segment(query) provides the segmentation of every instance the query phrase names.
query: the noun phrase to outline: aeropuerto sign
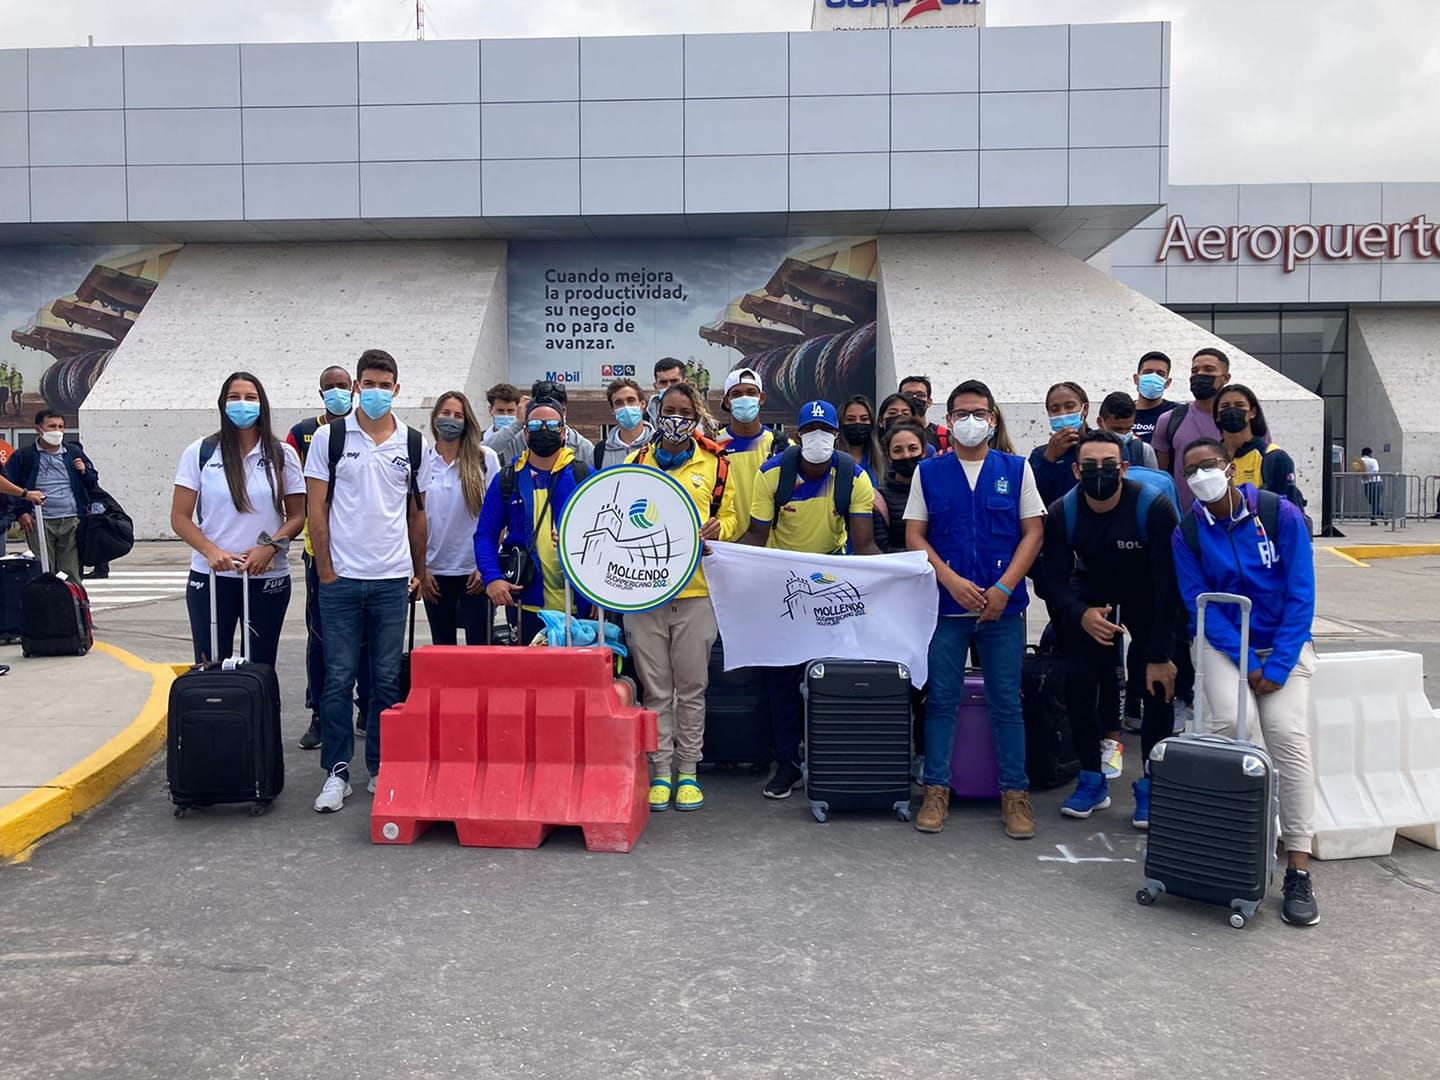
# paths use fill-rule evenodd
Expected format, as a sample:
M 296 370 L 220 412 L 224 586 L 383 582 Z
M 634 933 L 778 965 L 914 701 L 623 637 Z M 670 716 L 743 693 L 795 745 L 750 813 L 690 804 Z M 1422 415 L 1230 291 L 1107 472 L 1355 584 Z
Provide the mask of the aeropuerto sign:
M 1242 252 L 1257 262 L 1280 262 L 1286 273 L 1294 272 L 1300 264 L 1317 257 L 1329 261 L 1398 259 L 1409 253 L 1420 259 L 1440 258 L 1440 240 L 1436 234 L 1437 225 L 1430 223 L 1422 213 L 1404 223 L 1255 225 L 1207 225 L 1191 231 L 1181 214 L 1169 217 L 1155 261 L 1163 264 L 1175 253 L 1186 262 L 1231 262 L 1239 260 Z

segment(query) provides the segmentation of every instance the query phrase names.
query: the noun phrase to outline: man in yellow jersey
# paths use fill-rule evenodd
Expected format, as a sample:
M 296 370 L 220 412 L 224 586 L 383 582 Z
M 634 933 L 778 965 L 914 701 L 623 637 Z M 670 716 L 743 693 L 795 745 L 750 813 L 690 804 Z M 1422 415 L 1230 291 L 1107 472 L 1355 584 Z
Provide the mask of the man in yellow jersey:
M 823 400 L 803 404 L 796 420 L 800 443 L 765 461 L 757 476 L 751 503 L 749 528 L 743 543 L 814 554 L 881 554 L 874 540 L 873 517 L 874 489 L 867 475 L 848 453 L 835 452 L 835 439 L 840 427 L 835 406 Z M 770 799 L 786 799 L 803 778 L 799 757 L 802 711 L 799 690 L 804 667 L 800 666 L 765 668 L 771 708 L 772 730 L 777 769 L 762 793 Z
M 321 744 L 319 704 L 323 695 L 325 674 L 323 635 L 320 620 L 319 586 L 308 522 L 304 534 L 304 552 L 302 560 L 305 570 L 306 594 L 305 615 L 306 635 L 306 681 L 305 706 L 311 713 L 311 722 L 298 743 L 301 749 L 318 749 Z M 347 368 L 332 365 L 322 372 L 318 391 L 326 409 L 322 414 L 302 420 L 290 429 L 286 440 L 296 451 L 303 466 L 316 431 L 333 420 L 348 416 L 352 407 L 352 378 Z M 363 731 L 369 696 L 369 668 L 362 643 L 362 658 L 359 666 L 358 689 L 359 730 Z
M 751 501 L 754 494 L 756 476 L 764 463 L 784 450 L 790 444 L 786 436 L 763 425 L 758 418 L 766 399 L 761 378 L 753 369 L 741 368 L 729 373 L 725 381 L 721 409 L 730 415 L 729 423 L 720 431 L 716 441 L 725 449 L 730 469 L 729 483 L 735 490 L 735 505 L 739 523 L 739 535 L 743 536 L 749 529 Z
M 527 449 L 493 478 L 482 506 L 475 534 L 476 563 L 491 602 L 507 609 L 520 607 L 517 643 L 526 645 L 545 628 L 537 613 L 541 608 L 565 612 L 565 583 L 558 553 L 558 525 L 570 496 L 591 470 L 566 443 L 565 406 L 554 398 L 534 398 L 527 407 L 524 428 Z M 590 617 L 589 604 L 580 599 L 573 613 L 583 618 Z

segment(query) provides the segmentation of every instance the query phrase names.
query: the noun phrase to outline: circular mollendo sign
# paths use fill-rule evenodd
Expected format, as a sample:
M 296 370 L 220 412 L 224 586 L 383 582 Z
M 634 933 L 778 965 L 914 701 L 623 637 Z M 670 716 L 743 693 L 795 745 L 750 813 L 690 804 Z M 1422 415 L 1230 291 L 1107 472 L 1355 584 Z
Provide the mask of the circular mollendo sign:
M 703 544 L 699 537 L 701 522 L 695 503 L 678 482 L 656 468 L 623 464 L 593 474 L 578 486 L 568 501 L 558 529 L 559 555 L 565 575 L 578 593 L 607 611 L 642 612 L 661 606 L 680 594 L 698 569 Z

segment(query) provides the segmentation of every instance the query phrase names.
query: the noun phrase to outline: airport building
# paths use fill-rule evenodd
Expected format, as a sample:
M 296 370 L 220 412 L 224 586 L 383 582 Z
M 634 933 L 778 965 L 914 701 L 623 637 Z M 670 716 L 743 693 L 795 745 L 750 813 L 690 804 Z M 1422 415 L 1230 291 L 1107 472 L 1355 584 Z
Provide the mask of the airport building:
M 919 0 L 864 4 L 817 0 L 816 29 L 797 33 L 0 50 L 0 411 L 0 438 L 23 445 L 37 407 L 67 410 L 109 488 L 135 516 L 138 536 L 165 536 L 175 463 L 185 445 L 216 426 L 218 387 L 232 370 L 258 374 L 283 425 L 320 410 L 318 373 L 378 346 L 400 362 L 399 415 L 421 423 L 438 393 L 458 387 L 480 403 L 493 382 L 565 381 L 579 427 L 604 423 L 603 385 L 624 374 L 648 384 L 657 357 L 680 357 L 698 384 L 716 389 L 742 363 L 766 374 L 769 417 L 787 423 L 800 400 L 887 394 L 904 374 L 929 374 L 939 397 L 966 376 L 990 382 L 1022 451 L 1047 437 L 1042 398 L 1051 382 L 1075 379 L 1098 401 L 1131 382 L 1140 353 L 1160 348 L 1176 359 L 1180 399 L 1194 350 L 1215 344 L 1232 355 L 1234 379 L 1254 388 L 1314 503 L 1333 444 L 1345 459 L 1372 444 L 1387 472 L 1440 473 L 1440 357 L 1440 184 L 1168 186 L 1170 27 L 1165 23 L 983 27 L 983 5 Z

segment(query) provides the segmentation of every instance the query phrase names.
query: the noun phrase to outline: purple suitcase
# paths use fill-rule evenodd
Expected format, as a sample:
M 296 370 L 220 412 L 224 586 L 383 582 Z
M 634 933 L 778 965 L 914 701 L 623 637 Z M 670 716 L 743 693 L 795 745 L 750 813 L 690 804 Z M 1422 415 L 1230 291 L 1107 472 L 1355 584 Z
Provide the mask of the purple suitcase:
M 954 745 L 952 752 L 950 786 L 955 797 L 993 799 L 999 796 L 999 770 L 994 741 L 993 725 L 985 699 L 983 677 L 978 671 L 966 674 L 963 699 L 956 716 Z

